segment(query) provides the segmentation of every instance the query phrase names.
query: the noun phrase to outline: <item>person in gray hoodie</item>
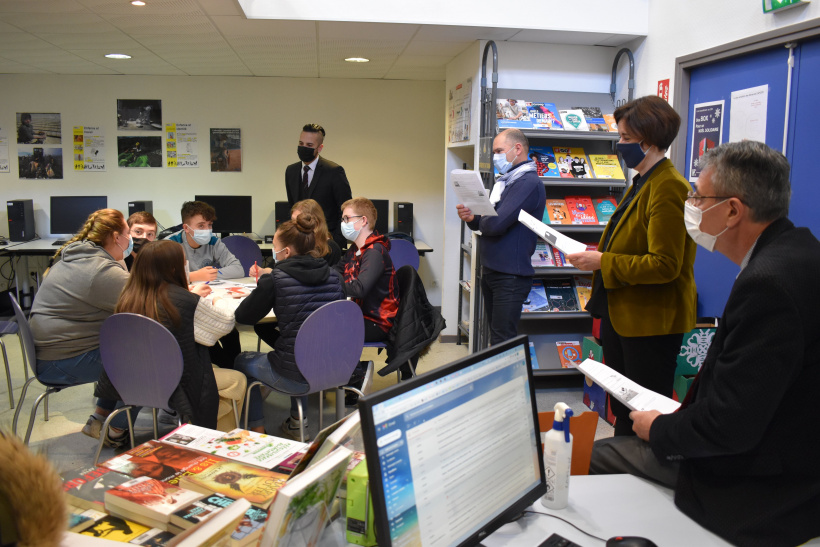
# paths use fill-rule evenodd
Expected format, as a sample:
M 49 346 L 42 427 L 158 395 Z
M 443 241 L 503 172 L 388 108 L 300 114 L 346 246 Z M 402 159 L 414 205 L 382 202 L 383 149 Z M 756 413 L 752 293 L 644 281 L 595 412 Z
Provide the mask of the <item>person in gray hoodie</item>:
M 102 364 L 99 347 L 99 333 L 103 321 L 113 314 L 120 294 L 129 277 L 123 262 L 124 257 L 130 255 L 133 245 L 129 228 L 121 212 L 113 209 L 102 209 L 91 214 L 79 233 L 55 254 L 57 261 L 51 268 L 35 296 L 30 317 L 30 323 L 34 339 L 37 359 L 36 365 L 38 378 L 50 384 L 78 385 L 98 381 L 102 369 Z M 116 401 L 97 399 L 97 412 L 104 416 L 114 409 Z M 99 438 L 99 426 L 95 432 L 82 430 L 88 435 Z

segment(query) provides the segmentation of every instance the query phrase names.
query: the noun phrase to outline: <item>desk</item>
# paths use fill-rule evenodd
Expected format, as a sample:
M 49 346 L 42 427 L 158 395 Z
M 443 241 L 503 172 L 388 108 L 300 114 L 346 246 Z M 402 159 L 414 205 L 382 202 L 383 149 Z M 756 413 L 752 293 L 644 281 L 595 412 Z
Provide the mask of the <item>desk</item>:
M 424 242 L 417 240 L 414 243 L 414 244 L 420 256 L 423 256 L 427 253 L 435 250 L 430 246 Z M 272 256 L 272 247 L 273 247 L 271 243 L 261 243 L 263 244 L 258 244 L 262 252 L 263 256 Z
M 0 256 L 19 257 L 18 267 L 14 268 L 14 260 L 11 265 L 15 270 L 15 279 L 17 299 L 23 309 L 30 307 L 31 301 L 27 305 L 20 297 L 21 291 L 24 296 L 30 296 L 33 302 L 33 293 L 30 289 L 31 283 L 28 273 L 30 269 L 28 257 L 33 256 L 41 256 L 50 257 L 61 248 L 53 243 L 60 238 L 44 238 L 18 243 L 10 242 L 8 246 L 0 247 Z M 61 238 L 65 241 L 71 238 Z

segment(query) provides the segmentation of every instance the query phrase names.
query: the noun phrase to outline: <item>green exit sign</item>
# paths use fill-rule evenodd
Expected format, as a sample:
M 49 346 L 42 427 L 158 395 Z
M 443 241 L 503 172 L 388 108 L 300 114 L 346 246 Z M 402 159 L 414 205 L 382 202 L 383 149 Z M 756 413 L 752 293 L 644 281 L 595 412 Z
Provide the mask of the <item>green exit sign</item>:
M 764 13 L 769 13 L 808 4 L 810 0 L 762 0 Z

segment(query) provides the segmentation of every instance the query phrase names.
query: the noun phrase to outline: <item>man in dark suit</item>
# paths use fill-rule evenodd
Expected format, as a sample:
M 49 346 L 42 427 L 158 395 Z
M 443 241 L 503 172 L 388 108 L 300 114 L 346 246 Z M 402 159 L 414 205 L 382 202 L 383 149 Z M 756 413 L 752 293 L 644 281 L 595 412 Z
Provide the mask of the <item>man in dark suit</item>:
M 631 412 L 636 437 L 621 437 L 595 442 L 590 473 L 631 473 L 675 488 L 675 504 L 695 521 L 731 542 L 743 545 L 796 545 L 820 535 L 820 470 L 815 459 L 820 452 L 820 437 L 808 431 L 816 410 L 816 394 L 820 379 L 820 292 L 816 289 L 820 260 L 820 243 L 807 228 L 796 228 L 787 218 L 790 197 L 789 166 L 785 156 L 758 142 L 746 141 L 720 145 L 703 156 L 701 175 L 684 208 L 688 234 L 703 248 L 719 251 L 741 267 L 716 333 L 697 378 L 677 413 L 662 415 L 655 411 Z
M 297 150 L 300 161 L 287 167 L 285 176 L 288 202 L 291 207 L 297 202 L 308 198 L 317 201 L 322 208 L 326 218 L 328 229 L 334 240 L 341 248 L 346 248 L 347 242 L 340 231 L 341 213 L 341 205 L 352 197 L 350 186 L 343 167 L 320 156 L 326 131 L 319 124 L 306 124 L 302 129 Z

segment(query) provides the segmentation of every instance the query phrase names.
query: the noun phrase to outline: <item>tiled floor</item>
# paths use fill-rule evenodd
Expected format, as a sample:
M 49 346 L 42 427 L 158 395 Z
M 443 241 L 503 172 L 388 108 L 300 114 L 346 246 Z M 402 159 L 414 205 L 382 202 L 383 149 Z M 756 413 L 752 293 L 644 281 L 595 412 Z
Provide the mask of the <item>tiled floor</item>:
M 86 385 L 66 389 L 49 397 L 49 421 L 43 421 L 44 408 L 41 403 L 33 429 L 30 445 L 33 449 L 45 452 L 60 473 L 91 464 L 97 442 L 79 432 L 94 407 L 93 385 Z M 582 391 L 580 387 L 576 390 L 539 390 L 535 396 L 539 411 L 551 410 L 557 401 L 566 402 L 577 413 L 587 410 L 582 401 Z M 434 343 L 429 354 L 419 362 L 419 372 L 423 372 L 466 356 L 468 352 L 466 345 Z M 4 340 L 9 358 L 16 406 L 24 381 L 21 353 L 16 336 L 6 336 Z M 272 393 L 266 400 L 265 415 L 270 433 L 276 435 L 280 424 L 289 414 L 289 398 Z M 36 381 L 30 387 L 19 419 L 18 434 L 24 436 L 31 408 L 35 399 L 44 391 Z M 9 410 L 6 383 L 0 377 L 0 427 L 10 431 L 14 410 Z M 137 442 L 143 442 L 151 437 L 150 412 L 146 411 L 139 416 L 136 430 Z M 315 435 L 318 430 L 318 394 L 310 397 L 308 413 L 310 436 Z M 335 417 L 335 394 L 326 395 L 324 410 L 324 424 L 332 423 Z M 395 384 L 396 374 L 383 377 L 376 374 L 374 378 L 373 391 Z M 366 348 L 363 353 L 363 360 L 374 360 L 377 369 L 384 365 L 384 352 L 380 357 L 374 348 Z M 256 339 L 251 331 L 243 331 L 242 336 L 242 347 L 256 349 Z M 612 436 L 612 427 L 600 420 L 597 438 Z M 103 448 L 102 459 L 112 457 L 112 449 Z M 173 427 L 161 425 L 161 433 Z

